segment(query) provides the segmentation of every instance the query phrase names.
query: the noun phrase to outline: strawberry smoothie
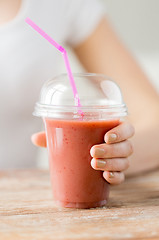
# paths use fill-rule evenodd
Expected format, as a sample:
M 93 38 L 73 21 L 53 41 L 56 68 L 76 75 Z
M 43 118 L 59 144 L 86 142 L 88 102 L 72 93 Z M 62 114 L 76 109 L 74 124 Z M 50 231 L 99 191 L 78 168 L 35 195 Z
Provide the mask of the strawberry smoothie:
M 71 88 L 69 79 L 67 74 L 62 74 L 46 81 L 42 87 L 39 100 L 36 104 L 35 107 L 34 115 L 42 118 L 44 122 L 47 138 L 47 144 L 50 166 L 50 173 L 54 199 L 60 206 L 74 208 L 88 208 L 104 206 L 107 202 L 109 193 L 109 185 L 103 177 L 103 172 L 95 170 L 92 168 L 90 163 L 92 158 L 90 154 L 90 150 L 93 145 L 104 143 L 104 136 L 107 131 L 117 126 L 122 119 L 127 115 L 127 109 L 122 97 L 122 96 L 119 86 L 105 75 L 92 73 L 74 73 L 73 76 L 77 87 L 79 99 L 77 99 L 77 93 L 74 95 Z
M 99 120 L 95 121 L 93 120 L 89 121 L 83 120 L 59 120 L 48 118 L 44 119 L 46 129 L 47 137 L 47 143 L 50 165 L 50 170 L 53 193 L 54 198 L 60 206 L 66 207 L 81 208 L 87 208 L 104 206 L 107 202 L 108 197 L 109 193 L 109 185 L 104 179 L 102 175 L 102 171 L 97 171 L 92 168 L 90 164 L 91 160 L 90 151 L 91 147 L 96 144 L 100 144 L 104 142 L 104 137 L 105 133 L 111 129 L 119 124 L 119 120 Z

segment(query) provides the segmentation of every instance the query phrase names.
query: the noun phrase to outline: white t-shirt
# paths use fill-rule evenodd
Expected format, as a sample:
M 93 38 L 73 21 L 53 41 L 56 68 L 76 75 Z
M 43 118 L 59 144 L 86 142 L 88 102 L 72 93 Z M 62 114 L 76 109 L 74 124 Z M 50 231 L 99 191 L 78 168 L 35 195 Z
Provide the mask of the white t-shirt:
M 95 0 L 23 0 L 18 14 L 13 20 L 0 27 L 0 169 L 8 168 L 32 167 L 36 166 L 36 147 L 32 145 L 30 138 L 31 134 L 39 131 L 42 123 L 41 119 L 33 117 L 32 113 L 34 109 L 34 105 L 38 98 L 41 87 L 45 81 L 59 73 L 57 68 L 59 59 L 61 55 L 56 49 L 27 25 L 24 20 L 28 16 L 34 21 L 61 45 L 69 44 L 71 46 L 75 46 L 81 43 L 92 33 L 101 19 L 104 12 L 100 3 Z

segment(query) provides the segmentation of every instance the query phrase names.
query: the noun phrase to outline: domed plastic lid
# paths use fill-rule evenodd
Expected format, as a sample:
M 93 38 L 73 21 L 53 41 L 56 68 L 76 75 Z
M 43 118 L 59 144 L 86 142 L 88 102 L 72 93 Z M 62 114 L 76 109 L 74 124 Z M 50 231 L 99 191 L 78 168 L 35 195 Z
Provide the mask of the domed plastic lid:
M 43 86 L 41 90 L 39 102 L 36 103 L 34 114 L 32 115 L 48 118 L 68 119 L 81 118 L 81 111 L 83 114 L 83 118 L 88 119 L 99 119 L 118 118 L 127 115 L 127 109 L 122 97 L 120 89 L 116 83 L 104 75 L 100 74 L 92 74 L 84 73 L 82 74 L 73 74 L 81 104 L 81 107 L 76 106 L 71 86 L 67 74 L 63 74 L 56 77 L 47 81 Z

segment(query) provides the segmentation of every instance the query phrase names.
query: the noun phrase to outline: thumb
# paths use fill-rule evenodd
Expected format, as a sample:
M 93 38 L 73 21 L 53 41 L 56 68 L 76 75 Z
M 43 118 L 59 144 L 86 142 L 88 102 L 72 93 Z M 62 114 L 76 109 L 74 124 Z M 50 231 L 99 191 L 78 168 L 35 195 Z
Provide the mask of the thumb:
M 47 147 L 46 139 L 46 135 L 45 132 L 40 132 L 36 133 L 31 136 L 31 140 L 34 145 L 41 147 Z

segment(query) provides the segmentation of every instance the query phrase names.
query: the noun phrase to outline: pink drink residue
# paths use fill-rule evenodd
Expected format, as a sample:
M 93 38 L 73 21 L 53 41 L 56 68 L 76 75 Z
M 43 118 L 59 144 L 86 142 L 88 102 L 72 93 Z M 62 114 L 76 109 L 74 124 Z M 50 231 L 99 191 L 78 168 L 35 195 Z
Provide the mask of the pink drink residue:
M 29 18 L 26 18 L 25 21 L 36 31 L 42 36 L 56 48 L 61 52 L 64 60 L 67 72 L 69 78 L 73 93 L 74 97 L 75 103 L 76 106 L 81 107 L 80 101 L 77 90 L 76 86 L 71 69 L 67 54 L 67 51 L 53 39 L 38 26 Z M 83 116 L 83 112 L 80 110 L 77 111 Z

